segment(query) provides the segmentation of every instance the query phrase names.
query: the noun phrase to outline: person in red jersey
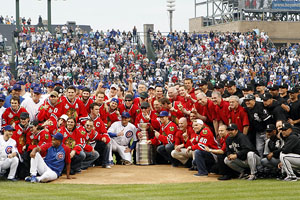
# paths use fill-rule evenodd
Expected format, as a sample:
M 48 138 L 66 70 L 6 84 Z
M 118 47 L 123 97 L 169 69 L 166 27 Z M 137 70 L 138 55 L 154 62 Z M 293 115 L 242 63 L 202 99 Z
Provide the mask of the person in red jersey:
M 175 159 L 179 160 L 182 164 L 189 166 L 188 160 L 192 158 L 193 156 L 191 151 L 188 153 L 186 153 L 187 149 L 187 141 L 191 139 L 191 136 L 194 131 L 192 127 L 188 125 L 187 119 L 184 117 L 183 117 L 179 119 L 178 129 L 180 129 L 176 132 L 175 139 L 175 145 L 174 149 L 171 153 L 171 156 Z
M 164 157 L 164 159 L 172 164 L 177 165 L 175 164 L 176 160 L 171 157 L 171 153 L 174 148 L 174 142 L 175 134 L 177 131 L 177 125 L 171 121 L 169 119 L 169 113 L 166 111 L 161 111 L 159 116 L 162 124 L 159 132 L 155 131 L 155 137 L 152 139 L 148 140 L 148 143 L 157 146 L 157 152 Z
M 83 151 L 83 136 L 76 128 L 76 119 L 73 117 L 69 117 L 67 121 L 67 123 L 66 127 L 62 127 L 57 130 L 57 132 L 59 132 L 64 135 L 63 142 L 63 143 L 71 149 L 70 158 L 71 156 L 71 174 L 73 174 L 77 173 L 81 171 L 81 164 L 85 157 L 85 155 Z
M 182 112 L 186 114 L 189 114 L 189 112 L 187 111 L 191 111 L 193 107 L 194 103 L 196 103 L 196 100 L 190 97 L 192 96 L 188 95 L 186 86 L 183 85 L 179 87 L 179 94 L 180 96 L 179 100 L 182 104 L 184 109 Z
M 196 99 L 195 93 L 195 89 L 193 87 L 193 80 L 190 78 L 186 78 L 184 81 L 184 85 L 185 85 L 187 89 L 187 93 L 194 99 Z
M 14 125 L 19 122 L 20 118 L 20 114 L 23 112 L 27 112 L 25 108 L 21 107 L 20 106 L 20 98 L 16 96 L 13 96 L 10 101 L 11 107 L 7 108 L 2 115 L 2 127 L 6 126 L 7 125 Z
M 230 119 L 230 123 L 233 123 L 237 125 L 239 131 L 245 134 L 246 135 L 248 134 L 249 126 L 249 122 L 248 115 L 246 111 L 239 103 L 239 97 L 234 95 L 229 97 L 229 107 L 230 111 L 229 115 Z
M 61 101 L 59 101 L 59 95 L 56 91 L 52 91 L 50 94 L 49 98 L 46 99 L 44 103 L 40 106 L 37 116 L 38 121 L 43 122 L 48 120 L 51 116 L 58 120 L 63 113 L 63 105 Z
M 124 103 L 121 103 L 119 106 L 120 113 L 127 112 L 130 114 L 131 118 L 131 122 L 134 123 L 137 116 L 140 112 L 140 108 L 137 106 L 133 104 L 133 96 L 131 94 L 127 94 L 125 97 Z
M 116 98 L 112 98 L 109 104 L 107 119 L 108 123 L 107 124 L 108 129 L 114 122 L 119 121 L 121 120 L 121 116 L 119 110 L 118 111 L 119 100 Z
M 195 176 L 207 176 L 209 171 L 209 170 L 215 162 L 215 160 L 212 153 L 205 150 L 207 146 L 208 147 L 212 149 L 219 149 L 218 145 L 211 130 L 210 129 L 205 127 L 203 121 L 198 119 L 193 122 L 193 128 L 195 132 L 195 134 L 193 137 L 194 142 L 193 140 L 194 145 L 192 145 L 187 148 L 187 153 L 191 150 L 195 150 L 193 164 L 197 166 L 198 172 Z
M 222 96 L 220 92 L 216 91 L 215 90 L 212 94 L 212 100 L 215 105 L 215 109 L 216 117 L 218 121 L 218 126 L 222 125 L 223 124 L 228 125 L 229 123 L 229 102 L 222 99 Z
M 176 124 L 178 124 L 178 120 L 185 115 L 179 110 L 180 106 L 182 106 L 180 101 L 176 101 L 170 102 L 170 100 L 169 99 L 164 97 L 165 98 L 161 98 L 159 101 L 162 105 L 163 110 L 168 111 L 170 114 L 170 120 L 174 122 Z
M 91 92 L 89 88 L 85 87 L 82 90 L 82 94 L 80 100 L 82 101 L 87 112 L 88 113 L 90 112 L 90 108 L 89 107 L 94 101 L 91 97 Z
M 16 124 L 15 129 L 14 133 L 13 131 L 12 139 L 16 140 L 18 152 L 22 155 L 26 150 L 26 137 L 29 132 L 30 132 L 29 121 L 30 123 L 29 114 L 30 113 L 24 112 L 20 114 L 20 123 Z
M 155 88 L 155 97 L 153 98 L 151 98 L 150 97 L 149 102 L 152 109 L 154 105 L 153 104 L 155 100 L 159 100 L 164 97 L 163 90 L 163 86 L 161 85 L 157 85 Z
M 67 89 L 67 94 L 65 98 L 62 98 L 63 110 L 62 112 L 70 117 L 75 117 L 76 121 L 79 123 L 84 120 L 85 120 L 88 115 L 88 114 L 83 103 L 80 99 L 76 97 L 76 88 L 73 86 L 69 86 Z
M 100 108 L 99 112 L 101 120 L 107 125 L 107 120 L 108 110 L 108 106 L 105 102 L 105 96 L 104 92 L 97 92 L 95 98 L 96 96 L 95 103 L 97 103 L 100 107 Z

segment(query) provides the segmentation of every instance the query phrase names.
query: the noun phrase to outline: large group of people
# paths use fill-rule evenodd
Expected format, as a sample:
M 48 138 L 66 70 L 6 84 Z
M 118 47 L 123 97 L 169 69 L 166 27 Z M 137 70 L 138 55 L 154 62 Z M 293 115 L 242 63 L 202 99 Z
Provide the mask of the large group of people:
M 158 60 L 154 61 L 148 59 L 145 52 L 137 49 L 133 33 L 110 30 L 106 32 L 86 32 L 77 27 L 73 29 L 65 25 L 61 28 L 57 27 L 54 34 L 48 32 L 40 33 L 33 31 L 20 33 L 19 38 L 20 51 L 17 60 L 18 81 L 14 81 L 4 55 L 1 60 L 3 77 L 1 81 L 0 107 L 1 125 L 3 133 L 0 139 L 0 173 L 6 175 L 8 180 L 24 179 L 30 182 L 47 182 L 56 179 L 65 172 L 68 179 L 73 175 L 94 166 L 101 166 L 108 169 L 117 164 L 129 165 L 136 164 L 139 151 L 135 148 L 144 136 L 140 124 L 147 124 L 147 142 L 150 146 L 152 164 L 169 164 L 174 167 L 184 166 L 197 172 L 194 176 L 207 176 L 211 172 L 221 174 L 218 180 L 227 180 L 235 177 L 254 180 L 260 177 L 275 177 L 287 181 L 296 181 L 300 164 L 297 160 L 300 156 L 300 130 L 298 70 L 298 45 L 280 48 L 270 47 L 267 34 L 255 31 L 244 33 L 216 33 L 212 32 L 203 34 L 176 32 L 164 36 L 159 32 L 149 32 Z

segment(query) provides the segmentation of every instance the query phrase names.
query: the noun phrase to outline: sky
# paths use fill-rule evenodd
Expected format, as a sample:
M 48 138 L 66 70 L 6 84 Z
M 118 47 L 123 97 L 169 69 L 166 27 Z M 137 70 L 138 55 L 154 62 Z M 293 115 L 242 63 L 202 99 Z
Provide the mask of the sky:
M 91 25 L 94 30 L 118 29 L 127 31 L 131 30 L 135 24 L 139 32 L 143 30 L 143 24 L 154 24 L 154 31 L 169 32 L 169 15 L 167 11 L 167 4 L 166 0 L 52 0 L 52 24 L 64 24 L 68 21 L 74 21 L 78 24 L 83 25 Z M 189 27 L 189 18 L 194 18 L 194 0 L 176 0 L 175 12 L 173 14 L 173 30 L 184 30 L 188 31 Z M 20 16 L 27 18 L 31 17 L 33 24 L 37 24 L 38 15 L 41 15 L 43 19 L 47 19 L 47 0 L 20 0 Z M 7 15 L 15 17 L 15 0 L 0 0 L 0 15 L 6 16 Z

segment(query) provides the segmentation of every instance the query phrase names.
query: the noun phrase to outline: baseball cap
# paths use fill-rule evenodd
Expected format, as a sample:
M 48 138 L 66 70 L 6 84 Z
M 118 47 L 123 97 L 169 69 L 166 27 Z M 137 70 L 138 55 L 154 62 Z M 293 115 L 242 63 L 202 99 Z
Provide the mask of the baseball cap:
M 22 112 L 20 115 L 20 119 L 25 119 L 29 118 L 29 113 L 25 112 Z
M 19 84 L 14 84 L 12 88 L 12 90 L 21 90 L 21 85 Z
M 266 128 L 267 133 L 268 132 L 272 132 L 270 131 L 276 130 L 276 128 L 274 124 L 268 124 Z
M 57 86 L 54 88 L 54 92 L 55 91 L 59 94 L 63 93 L 63 87 L 59 86 Z
M 290 129 L 288 128 L 292 128 L 292 125 L 289 123 L 283 123 L 282 126 L 282 128 L 280 129 L 284 131 Z
M 58 139 L 56 140 L 61 140 L 62 141 L 64 137 L 63 136 L 62 134 L 58 132 L 58 134 L 57 132 L 54 136 L 53 134 L 53 138 Z
M 148 89 L 148 90 L 153 89 L 154 91 L 155 87 L 152 85 L 150 85 Z
M 141 108 L 146 108 L 150 107 L 150 104 L 147 102 L 142 102 L 141 104 Z
M 145 99 L 149 97 L 148 93 L 146 92 L 141 92 L 139 96 L 140 96 L 140 97 Z
M 68 119 L 68 115 L 64 114 L 63 115 L 62 114 L 60 118 L 65 120 L 66 122 Z
M 40 85 L 36 83 L 32 83 L 30 86 L 31 89 L 35 88 L 33 87 L 38 87 Z
M 219 82 L 215 84 L 215 88 L 218 89 L 223 89 L 224 88 L 224 84 Z
M 253 90 L 253 89 L 252 85 L 248 84 L 246 85 L 242 88 L 242 90 L 249 91 Z
M 133 96 L 131 94 L 127 94 L 125 97 L 125 101 L 128 100 L 132 101 L 133 100 Z
M 255 100 L 255 96 L 251 94 L 249 94 L 245 96 L 244 100 Z
M 1 100 L 5 101 L 6 97 L 3 93 L 0 93 L 0 100 Z
M 119 100 L 117 98 L 113 98 L 112 97 L 111 102 L 117 102 L 115 103 L 119 104 Z
M 13 126 L 9 125 L 8 125 L 4 127 L 3 126 L 3 130 L 10 131 L 14 131 L 15 130 Z
M 238 128 L 236 124 L 232 123 L 228 125 L 227 130 L 237 130 Z
M 260 80 L 258 81 L 257 81 L 255 85 L 258 86 L 265 86 L 265 85 L 264 81 Z
M 50 96 L 53 96 L 58 97 L 59 95 L 57 91 L 52 91 L 50 94 Z
M 194 121 L 198 124 L 203 125 L 204 123 L 201 119 L 197 119 Z
M 279 87 L 279 88 L 283 88 L 288 89 L 288 85 L 285 83 L 281 83 Z
M 226 86 L 231 87 L 231 86 L 235 86 L 236 85 L 234 81 L 228 81 L 226 84 Z
M 81 85 L 80 85 L 78 86 L 77 87 L 78 90 L 83 90 L 85 87 Z
M 263 93 L 265 94 L 261 95 L 261 99 L 264 101 L 266 101 L 273 98 L 273 96 L 269 93 Z
M 41 94 L 42 92 L 41 88 L 39 87 L 35 87 L 33 90 L 34 94 L 35 93 Z
M 57 81 L 53 84 L 55 85 L 59 85 L 63 86 L 63 85 L 62 81 Z
M 295 87 L 293 89 L 292 87 L 289 91 L 288 89 L 288 93 L 298 93 L 300 91 Z
M 129 113 L 127 112 L 123 112 L 122 115 L 123 118 L 130 118 L 131 117 Z
M 268 88 L 270 90 L 279 90 L 279 86 L 275 84 L 271 84 L 273 85 L 269 85 Z
M 111 90 L 113 88 L 118 89 L 119 88 L 118 85 L 114 84 L 112 84 L 110 88 Z
M 54 87 L 54 83 L 52 82 L 48 82 L 47 85 L 47 87 Z
M 31 127 L 39 125 L 39 122 L 36 120 L 35 120 L 31 122 L 29 126 Z
M 205 80 L 200 80 L 198 83 L 198 85 L 202 86 L 203 85 L 207 85 L 207 81 Z
M 17 82 L 17 84 L 21 85 L 25 85 L 25 82 L 20 80 L 20 81 Z
M 169 113 L 166 111 L 161 111 L 159 115 L 159 117 L 164 117 L 169 116 Z

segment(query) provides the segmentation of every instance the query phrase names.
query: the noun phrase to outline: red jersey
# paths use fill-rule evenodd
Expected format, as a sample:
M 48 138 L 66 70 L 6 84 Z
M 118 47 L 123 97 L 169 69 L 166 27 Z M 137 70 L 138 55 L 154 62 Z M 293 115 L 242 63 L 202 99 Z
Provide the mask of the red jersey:
M 107 128 L 109 128 L 111 124 L 112 124 L 117 121 L 120 121 L 121 120 L 116 113 L 117 110 L 115 110 L 111 112 L 108 112 L 107 117 Z
M 245 126 L 249 126 L 249 122 L 248 115 L 244 108 L 240 105 L 237 106 L 239 107 L 235 110 L 230 110 L 229 114 L 230 114 L 231 123 L 235 123 L 237 126 L 239 131 L 243 132 L 243 127 Z
M 50 133 L 44 130 L 40 130 L 37 134 L 34 134 L 30 132 L 28 132 L 26 139 L 26 144 L 30 145 L 29 146 L 27 150 L 29 151 L 33 150 L 36 146 L 40 146 L 45 144 L 47 143 L 51 143 L 52 139 Z
M 207 120 L 205 121 L 209 122 L 213 122 L 214 119 L 216 119 L 215 107 L 214 103 L 210 100 L 208 98 L 207 103 L 204 107 L 203 105 L 204 111 L 203 115 L 207 117 Z
M 46 99 L 43 104 L 39 107 L 39 110 L 37 116 L 38 121 L 45 121 L 49 119 L 52 114 L 57 120 L 62 115 L 63 109 L 63 104 L 60 102 L 55 106 L 52 105 L 49 99 Z
M 6 109 L 2 115 L 2 127 L 6 126 L 7 125 L 11 125 L 15 122 L 18 122 L 20 119 L 20 114 L 23 112 L 27 112 L 27 110 L 25 108 L 21 107 L 15 112 L 16 111 L 13 111 L 11 107 L 10 107 Z
M 160 136 L 158 138 L 154 137 L 151 141 L 153 145 L 159 145 L 161 142 L 163 145 L 170 144 L 174 143 L 175 135 L 175 134 L 177 131 L 177 126 L 174 122 L 170 121 L 165 125 L 162 125 L 159 132 L 160 132 Z
M 188 142 L 189 144 L 187 145 L 192 146 L 192 150 L 197 150 L 197 149 L 205 151 L 205 146 L 206 146 L 212 149 L 219 149 L 217 141 L 216 141 L 212 132 L 209 128 L 203 128 L 198 135 L 197 133 L 196 133 L 192 135 L 192 139 Z
M 90 97 L 86 103 L 83 102 L 85 108 L 88 114 L 89 112 L 90 114 L 90 105 L 95 101 L 91 98 Z
M 185 109 L 189 111 L 192 110 L 194 103 L 190 98 L 186 98 L 181 96 L 177 98 L 179 99 L 179 100 Z
M 63 126 L 56 131 L 59 132 L 64 136 L 63 143 L 64 144 L 70 148 L 71 150 L 75 150 L 77 155 L 78 154 L 79 154 L 83 148 L 83 144 L 84 140 L 81 138 L 85 137 L 79 133 L 76 128 L 72 131 L 68 131 L 68 129 L 67 129 Z
M 71 116 L 75 117 L 77 122 L 80 121 L 84 120 L 88 115 L 88 114 L 83 103 L 79 98 L 75 98 L 74 102 L 70 102 L 65 96 L 63 99 L 62 97 L 63 110 L 63 114 L 65 114 L 69 116 L 70 118 Z
M 191 136 L 194 132 L 193 128 L 189 126 L 188 125 L 186 132 L 187 130 L 188 140 L 186 141 L 184 141 L 184 139 L 182 135 L 185 133 L 181 130 L 179 130 L 176 132 L 175 139 L 175 145 L 177 145 L 184 144 L 185 148 L 189 147 L 187 146 L 188 142 L 191 138 Z
M 18 123 L 15 127 L 15 131 L 13 132 L 12 139 L 14 139 L 15 140 L 17 144 L 18 151 L 21 155 L 24 151 L 23 150 L 23 148 L 26 144 L 26 137 L 27 135 L 30 131 L 30 129 L 28 125 L 26 128 L 24 128 L 19 124 Z
M 154 135 L 153 128 L 154 130 L 153 123 L 155 127 L 155 120 L 157 119 L 153 119 L 153 122 L 151 118 L 151 113 L 148 114 L 150 114 L 149 117 L 150 119 L 149 120 L 145 119 L 145 117 L 143 113 L 139 113 L 139 114 L 136 118 L 134 125 L 137 127 L 138 127 L 138 124 L 143 123 L 149 123 L 147 124 L 151 126 L 149 127 L 148 132 L 148 138 L 150 139 L 154 137 Z M 160 126 L 159 124 L 158 129 L 159 131 Z M 138 131 L 137 134 L 138 136 L 138 133 L 141 131 Z
M 124 103 L 119 105 L 120 114 L 122 114 L 124 112 L 128 112 L 130 114 L 131 118 L 131 122 L 134 123 L 137 116 L 141 111 L 140 111 L 139 107 L 133 104 L 130 108 L 126 108 L 125 104 Z
M 230 114 L 229 109 L 229 102 L 225 101 L 222 98 L 220 105 L 215 105 L 215 110 L 216 116 L 218 121 L 224 121 L 222 122 L 226 125 L 229 125 L 229 118 Z

